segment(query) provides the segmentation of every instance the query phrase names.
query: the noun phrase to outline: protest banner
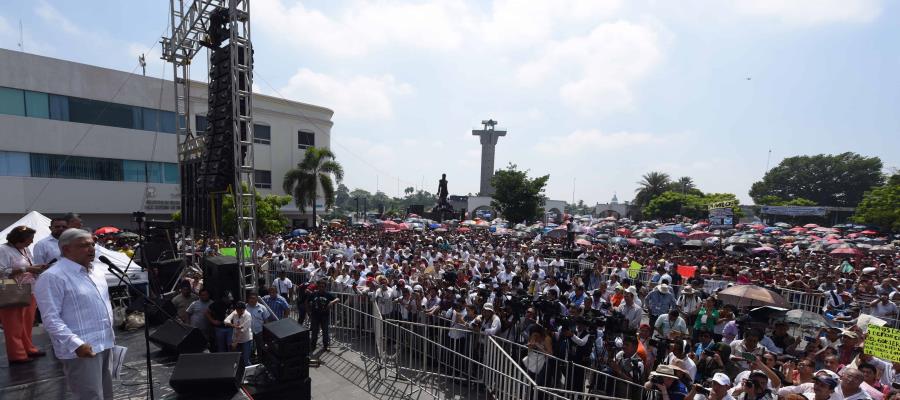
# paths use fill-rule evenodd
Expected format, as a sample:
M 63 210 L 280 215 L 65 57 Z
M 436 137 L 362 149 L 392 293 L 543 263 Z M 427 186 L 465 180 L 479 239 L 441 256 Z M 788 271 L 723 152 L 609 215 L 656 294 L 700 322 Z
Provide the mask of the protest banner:
M 868 334 L 865 340 L 864 349 L 865 353 L 882 359 L 891 362 L 900 362 L 900 329 L 874 325 L 868 326 Z
M 635 261 L 631 261 L 628 271 L 629 276 L 633 279 L 637 277 L 639 274 L 643 266 L 639 263 Z

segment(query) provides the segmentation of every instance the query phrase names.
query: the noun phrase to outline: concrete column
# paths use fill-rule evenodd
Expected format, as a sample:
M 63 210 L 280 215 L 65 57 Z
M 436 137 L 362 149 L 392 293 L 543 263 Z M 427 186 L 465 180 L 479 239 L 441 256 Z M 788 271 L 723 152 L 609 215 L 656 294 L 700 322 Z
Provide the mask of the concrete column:
M 480 183 L 480 187 L 479 196 L 493 196 L 494 190 L 491 184 L 491 180 L 494 173 L 495 147 L 498 141 L 499 137 L 506 135 L 506 131 L 500 131 L 494 130 L 495 121 L 491 120 L 484 122 L 486 128 L 482 130 L 472 130 L 473 136 L 479 136 L 482 147 L 481 158 Z

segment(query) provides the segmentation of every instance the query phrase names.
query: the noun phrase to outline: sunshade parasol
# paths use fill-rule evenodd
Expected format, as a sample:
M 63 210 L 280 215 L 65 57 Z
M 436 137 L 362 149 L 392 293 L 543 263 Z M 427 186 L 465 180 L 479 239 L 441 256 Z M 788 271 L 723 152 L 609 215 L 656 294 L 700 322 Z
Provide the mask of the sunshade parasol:
M 718 293 L 718 298 L 726 304 L 731 304 L 738 307 L 769 306 L 788 308 L 790 307 L 789 303 L 780 295 L 772 291 L 756 285 L 738 285 L 724 289 Z

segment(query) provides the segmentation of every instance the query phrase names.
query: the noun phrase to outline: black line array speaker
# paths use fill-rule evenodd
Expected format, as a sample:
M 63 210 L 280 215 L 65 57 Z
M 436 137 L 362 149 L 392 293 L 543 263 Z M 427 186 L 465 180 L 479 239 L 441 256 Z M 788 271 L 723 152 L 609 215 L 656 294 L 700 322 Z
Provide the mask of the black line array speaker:
M 301 380 L 262 384 L 248 384 L 244 386 L 250 396 L 255 400 L 281 400 L 285 399 L 300 400 L 307 400 L 312 399 L 311 392 L 311 378 L 308 377 Z
M 203 259 L 203 271 L 204 287 L 209 290 L 211 298 L 215 301 L 220 299 L 223 293 L 230 292 L 234 299 L 238 299 L 240 295 L 240 284 L 242 280 L 240 276 L 240 271 L 236 258 L 229 256 L 212 256 Z
M 214 353 L 184 354 L 180 355 L 169 381 L 170 386 L 180 395 L 188 395 L 194 397 L 204 397 L 233 394 L 239 389 L 243 376 L 243 369 L 240 352 L 227 352 L 225 353 Z
M 186 325 L 171 319 L 169 319 L 160 327 L 150 335 L 150 341 L 161 347 L 164 352 L 176 354 L 193 353 L 198 353 L 202 352 L 206 349 L 208 344 L 206 339 L 199 329 Z

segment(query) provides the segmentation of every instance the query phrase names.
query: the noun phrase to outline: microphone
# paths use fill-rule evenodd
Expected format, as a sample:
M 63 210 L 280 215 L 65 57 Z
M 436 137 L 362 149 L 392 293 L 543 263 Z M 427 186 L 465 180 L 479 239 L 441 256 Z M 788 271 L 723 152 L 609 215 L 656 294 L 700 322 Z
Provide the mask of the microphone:
M 127 276 L 124 271 L 123 271 L 104 255 L 100 255 L 98 258 L 99 261 L 105 264 L 111 269 L 121 275 L 120 279 L 124 279 L 125 276 Z

